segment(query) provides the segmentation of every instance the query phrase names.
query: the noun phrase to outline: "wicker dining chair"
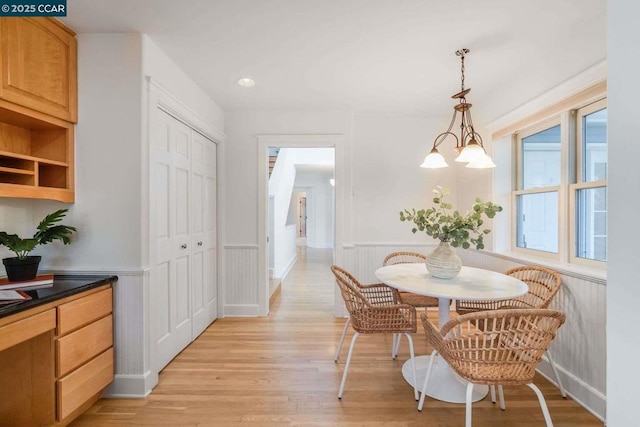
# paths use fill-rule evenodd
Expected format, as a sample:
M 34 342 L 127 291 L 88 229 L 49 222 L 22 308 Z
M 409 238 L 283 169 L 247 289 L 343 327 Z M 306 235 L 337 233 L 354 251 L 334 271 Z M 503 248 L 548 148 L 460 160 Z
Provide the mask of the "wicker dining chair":
M 500 301 L 466 301 L 460 300 L 456 301 L 456 312 L 461 315 L 474 312 L 490 310 L 516 308 L 535 308 L 544 309 L 548 308 L 552 300 L 559 290 L 561 286 L 562 280 L 560 274 L 550 269 L 539 266 L 523 266 L 507 270 L 504 274 L 514 277 L 526 283 L 529 288 L 528 292 L 524 296 L 512 299 Z M 563 399 L 567 396 L 566 391 L 561 380 L 555 364 L 548 351 L 546 356 L 554 374 Z M 495 402 L 495 392 L 492 388 L 492 401 Z
M 417 252 L 401 251 L 399 252 L 394 252 L 385 257 L 383 261 L 383 266 L 401 264 L 418 263 L 423 264 L 426 262 L 427 256 Z M 408 304 L 418 308 L 439 307 L 439 302 L 438 298 L 427 296 L 419 295 L 409 292 L 403 291 L 399 291 L 400 296 L 402 303 Z M 397 356 L 401 335 L 395 335 L 393 342 L 393 356 L 394 360 Z
M 363 295 L 367 297 L 370 303 L 374 306 L 386 306 L 401 303 L 398 291 L 382 283 L 367 285 L 362 285 L 356 279 L 353 283 Z M 334 363 L 338 361 L 343 344 L 348 330 L 351 323 L 351 319 L 349 316 L 344 325 L 334 357 Z M 392 345 L 392 350 L 391 355 L 392 359 L 396 359 L 398 350 L 396 343 L 396 334 L 394 334 Z
M 397 291 L 385 285 L 376 285 L 362 286 L 349 272 L 338 266 L 332 264 L 331 268 L 341 292 L 345 305 L 350 317 L 350 323 L 355 332 L 351 342 L 338 395 L 339 400 L 342 396 L 355 343 L 360 334 L 404 334 L 408 339 L 414 382 L 414 397 L 418 401 L 418 394 L 413 341 L 410 333 L 416 333 L 417 327 L 416 311 L 413 306 L 400 303 Z M 360 290 L 366 289 L 367 295 Z M 381 300 L 385 304 L 380 304 Z
M 564 323 L 566 316 L 561 312 L 545 309 L 504 309 L 471 313 L 456 317 L 445 324 L 439 332 L 423 313 L 421 317 L 428 342 L 434 347 L 421 392 L 418 410 L 422 410 L 432 366 L 437 356 L 441 356 L 457 374 L 468 382 L 466 392 L 466 427 L 471 427 L 472 403 L 471 399 L 474 384 L 499 385 L 501 409 L 505 408 L 501 385 L 527 385 L 537 394 L 547 427 L 553 426 L 544 397 L 538 387 L 533 382 L 536 367 L 556 334 L 557 329 Z
M 399 264 L 418 263 L 425 263 L 427 257 L 422 254 L 414 252 L 395 252 L 388 255 L 383 261 L 383 266 Z M 433 297 L 418 295 L 408 292 L 400 291 L 400 297 L 403 303 L 409 304 L 417 308 L 438 307 L 438 298 Z

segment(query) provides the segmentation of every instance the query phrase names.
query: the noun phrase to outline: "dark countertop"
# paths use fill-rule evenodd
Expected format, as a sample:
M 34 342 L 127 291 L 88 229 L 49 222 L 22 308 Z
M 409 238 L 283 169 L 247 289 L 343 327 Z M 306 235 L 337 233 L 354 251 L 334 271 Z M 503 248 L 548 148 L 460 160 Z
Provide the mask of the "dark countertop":
M 107 284 L 117 282 L 118 276 L 98 275 L 55 275 L 53 286 L 30 290 L 26 289 L 23 291 L 33 298 L 23 302 L 0 305 L 0 318 L 4 317 L 73 295 Z

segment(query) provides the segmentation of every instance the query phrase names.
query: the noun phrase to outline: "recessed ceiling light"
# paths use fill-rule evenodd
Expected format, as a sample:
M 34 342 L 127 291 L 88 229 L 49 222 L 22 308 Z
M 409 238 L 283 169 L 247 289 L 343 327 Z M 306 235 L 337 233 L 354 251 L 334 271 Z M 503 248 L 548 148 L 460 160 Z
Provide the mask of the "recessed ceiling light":
M 255 82 L 253 79 L 246 77 L 242 78 L 239 78 L 237 82 L 238 82 L 238 84 L 244 87 L 251 87 L 255 86 Z

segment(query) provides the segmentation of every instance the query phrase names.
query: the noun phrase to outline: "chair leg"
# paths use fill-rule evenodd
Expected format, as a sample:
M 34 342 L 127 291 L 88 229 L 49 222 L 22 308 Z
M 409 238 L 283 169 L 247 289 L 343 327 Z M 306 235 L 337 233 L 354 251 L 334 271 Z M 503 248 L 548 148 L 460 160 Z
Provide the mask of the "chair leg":
M 468 382 L 466 390 L 466 410 L 465 423 L 465 427 L 472 427 L 472 398 L 473 388 L 474 384 L 472 382 Z
M 491 385 L 489 386 L 490 388 L 491 401 L 494 405 L 496 402 L 496 398 L 495 385 Z
M 549 351 L 546 351 L 546 356 L 552 369 L 556 379 L 558 387 L 560 390 L 562 397 L 566 399 L 567 396 L 566 391 L 564 387 L 554 362 L 550 355 Z
M 503 387 L 502 385 L 498 385 L 498 391 L 500 403 L 500 407 L 503 412 L 506 408 L 504 398 Z
M 341 349 L 346 335 L 346 333 L 351 322 L 351 321 L 350 317 L 348 317 L 345 323 L 339 342 L 334 358 L 334 362 L 338 363 L 337 362 L 339 358 Z
M 532 389 L 536 394 L 538 398 L 546 423 L 546 427 L 553 427 L 553 425 L 547 405 L 543 395 L 539 388 L 532 383 L 525 384 Z
M 395 339 L 392 351 L 392 359 L 394 360 L 397 358 L 399 350 L 400 342 L 401 342 L 402 334 L 400 333 L 396 334 L 394 334 L 395 338 Z
M 427 371 L 421 392 L 421 394 L 418 406 L 418 411 L 422 411 L 424 402 L 425 399 L 428 382 L 433 364 L 437 356 L 437 351 L 433 350 L 431 354 L 430 360 L 428 366 Z
M 419 399 L 416 368 L 415 365 L 415 358 L 413 341 L 410 333 L 403 334 L 406 336 L 409 343 L 410 351 L 410 355 L 412 366 L 413 375 L 414 393 L 414 397 L 417 402 Z M 399 342 L 401 338 L 401 334 L 399 334 L 398 340 Z
M 341 399 L 343 394 L 344 387 L 346 382 L 347 375 L 351 359 L 353 350 L 357 339 L 360 334 L 356 332 L 353 337 L 351 343 L 348 354 L 348 356 L 345 367 L 338 395 L 338 398 Z

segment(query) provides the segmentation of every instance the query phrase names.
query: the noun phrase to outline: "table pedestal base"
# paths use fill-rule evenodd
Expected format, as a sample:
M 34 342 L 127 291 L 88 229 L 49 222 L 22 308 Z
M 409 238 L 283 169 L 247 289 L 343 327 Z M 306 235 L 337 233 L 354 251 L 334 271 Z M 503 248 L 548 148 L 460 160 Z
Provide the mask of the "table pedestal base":
M 456 374 L 441 357 L 438 357 L 432 368 L 426 393 L 429 396 L 435 399 L 452 403 L 466 403 L 466 390 L 467 382 Z M 431 356 L 419 356 L 415 358 L 417 381 L 418 379 L 418 391 L 421 392 L 428 366 Z M 485 385 L 474 385 L 472 396 L 472 401 L 475 402 L 481 400 L 487 395 L 489 387 Z M 406 381 L 413 386 L 413 376 L 410 359 L 403 364 L 402 371 L 403 376 Z

